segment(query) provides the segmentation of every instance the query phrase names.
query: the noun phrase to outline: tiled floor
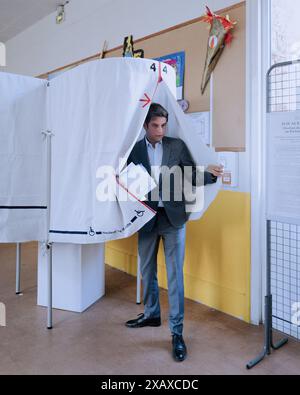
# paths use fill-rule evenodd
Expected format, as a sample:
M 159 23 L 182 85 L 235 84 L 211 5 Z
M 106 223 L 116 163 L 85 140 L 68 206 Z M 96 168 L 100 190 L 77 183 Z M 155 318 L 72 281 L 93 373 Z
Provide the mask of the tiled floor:
M 163 326 L 158 328 L 127 329 L 124 325 L 125 321 L 136 317 L 143 309 L 135 304 L 135 279 L 125 274 L 107 267 L 106 274 L 106 296 L 83 314 L 77 314 L 58 311 L 54 313 L 55 328 L 51 331 L 45 330 L 46 310 L 36 306 L 37 251 L 36 244 L 28 244 L 22 250 L 22 284 L 24 295 L 17 298 L 14 293 L 15 281 L 15 245 L 0 245 L 0 301 L 6 304 L 7 312 L 7 328 L 0 328 L 0 374 L 94 374 L 98 375 L 161 374 L 171 375 L 214 374 L 267 374 L 300 374 L 300 345 L 292 340 L 288 345 L 265 360 L 261 365 L 249 372 L 245 368 L 246 362 L 254 357 L 262 349 L 263 330 L 240 321 L 190 301 L 186 301 L 185 338 L 188 349 L 188 359 L 183 363 L 174 363 L 171 356 L 171 340 L 167 319 L 167 293 L 161 290 L 161 302 L 163 314 Z

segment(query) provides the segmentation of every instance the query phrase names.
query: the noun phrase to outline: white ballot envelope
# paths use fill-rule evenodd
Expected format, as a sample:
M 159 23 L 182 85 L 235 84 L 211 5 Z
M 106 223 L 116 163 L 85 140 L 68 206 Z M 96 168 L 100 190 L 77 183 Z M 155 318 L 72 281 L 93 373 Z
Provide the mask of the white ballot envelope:
M 145 201 L 147 196 L 151 191 L 157 187 L 155 180 L 151 177 L 143 165 L 139 164 L 140 165 L 135 165 L 134 163 L 130 163 L 119 175 L 119 181 L 123 187 L 124 187 L 136 198 L 141 201 Z

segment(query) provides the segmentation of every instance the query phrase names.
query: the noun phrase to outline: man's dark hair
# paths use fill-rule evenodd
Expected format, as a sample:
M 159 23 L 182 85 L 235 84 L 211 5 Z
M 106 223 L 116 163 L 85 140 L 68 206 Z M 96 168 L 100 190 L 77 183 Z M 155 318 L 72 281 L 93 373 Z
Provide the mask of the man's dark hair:
M 145 121 L 145 124 L 148 126 L 152 119 L 156 117 L 162 117 L 166 118 L 167 122 L 168 122 L 169 115 L 167 110 L 164 107 L 157 103 L 152 103 L 149 109 L 149 111 Z

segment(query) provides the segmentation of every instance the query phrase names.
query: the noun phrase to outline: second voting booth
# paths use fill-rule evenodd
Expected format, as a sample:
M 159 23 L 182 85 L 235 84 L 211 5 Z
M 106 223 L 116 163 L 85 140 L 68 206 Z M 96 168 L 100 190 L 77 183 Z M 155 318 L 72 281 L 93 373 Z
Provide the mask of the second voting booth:
M 182 138 L 189 149 L 196 164 L 202 167 L 217 161 L 215 153 L 204 144 L 193 124 L 183 112 L 176 99 L 176 78 L 174 70 L 169 66 L 156 61 L 144 59 L 113 58 L 90 62 L 64 73 L 49 82 L 43 80 L 4 73 L 0 73 L 0 86 L 2 94 L 0 100 L 0 162 L 2 167 L 0 189 L 0 242 L 15 243 L 39 240 L 38 304 L 51 306 L 53 296 L 53 307 L 74 311 L 83 311 L 100 298 L 105 293 L 104 276 L 104 245 L 106 241 L 129 237 L 143 227 L 156 213 L 144 203 L 145 196 L 153 187 L 153 181 L 146 171 L 140 169 L 141 189 L 132 191 L 127 175 L 135 169 L 126 167 L 126 161 L 135 143 L 145 136 L 143 127 L 151 102 L 158 102 L 168 110 L 170 115 L 167 136 Z M 189 204 L 190 220 L 200 219 L 219 191 L 219 184 L 194 188 Z M 50 254 L 53 267 L 47 263 Z M 53 295 L 51 282 L 53 274 Z

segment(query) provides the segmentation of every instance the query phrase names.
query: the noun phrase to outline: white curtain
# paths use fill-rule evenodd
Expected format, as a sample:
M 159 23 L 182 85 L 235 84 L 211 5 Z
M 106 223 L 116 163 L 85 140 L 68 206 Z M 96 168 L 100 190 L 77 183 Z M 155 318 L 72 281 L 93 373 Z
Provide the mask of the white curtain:
M 140 134 L 149 106 L 147 100 L 153 97 L 158 82 L 158 70 L 150 69 L 154 62 L 134 59 L 108 59 L 89 63 L 65 73 L 51 81 L 49 92 L 49 110 L 50 128 L 54 134 L 52 145 L 52 183 L 50 241 L 74 243 L 97 243 L 130 236 L 138 230 L 156 214 L 136 198 L 125 201 L 118 200 L 115 193 L 110 194 L 114 201 L 99 201 L 98 195 L 104 180 L 108 177 L 104 167 L 110 166 L 118 174 Z M 121 191 L 113 174 L 108 183 L 113 191 L 126 197 L 126 191 Z
M 34 78 L 4 73 L 0 73 L 0 209 L 0 242 L 22 242 L 45 239 L 46 199 L 46 179 L 45 140 L 42 133 L 46 128 L 46 81 Z

